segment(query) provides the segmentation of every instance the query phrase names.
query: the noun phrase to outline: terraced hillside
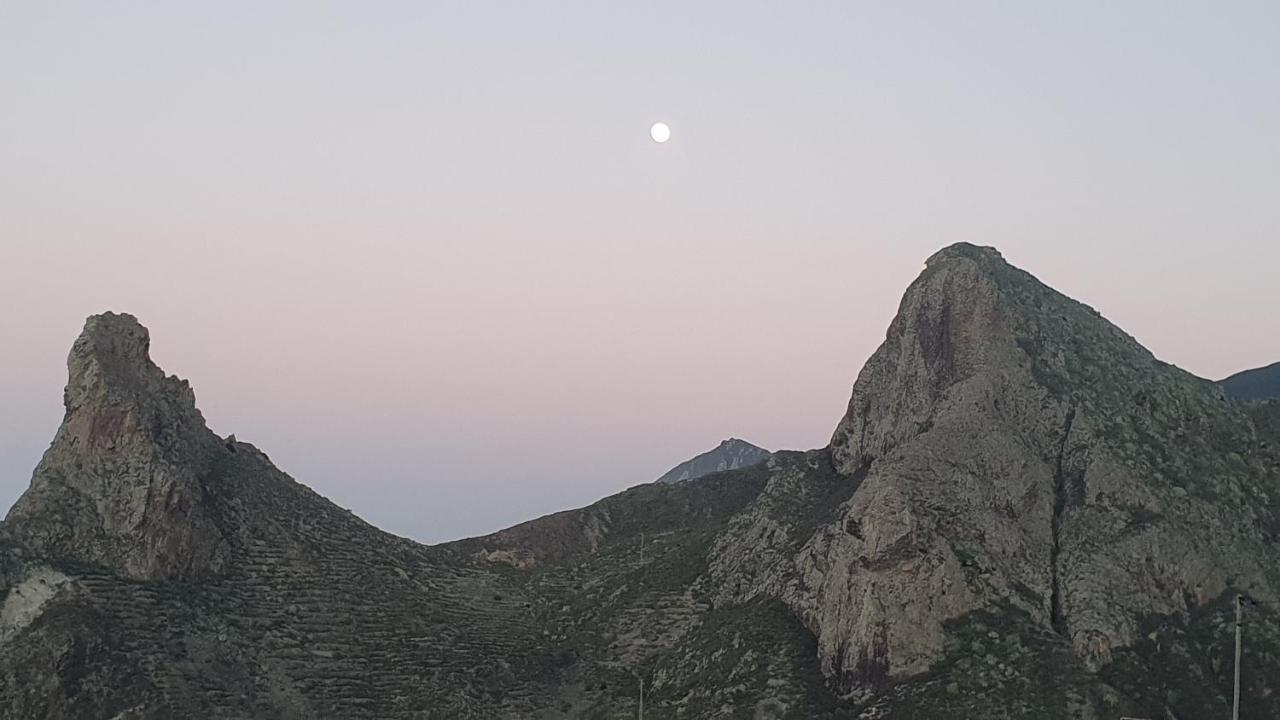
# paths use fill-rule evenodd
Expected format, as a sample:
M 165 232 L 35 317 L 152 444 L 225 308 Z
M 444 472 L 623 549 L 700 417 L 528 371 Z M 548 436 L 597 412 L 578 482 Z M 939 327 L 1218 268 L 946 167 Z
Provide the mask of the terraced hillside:
M 148 359 L 149 336 L 130 315 L 91 317 L 69 356 L 64 423 L 0 532 L 0 717 L 137 718 L 634 718 L 644 691 L 645 718 L 1182 718 L 1223 716 L 1231 698 L 1233 598 L 1247 593 L 1243 717 L 1280 717 L 1280 596 L 1280 404 L 1229 404 L 1217 386 L 1161 362 L 1100 316 L 1009 265 L 994 250 L 961 244 L 937 253 L 908 291 L 881 347 L 863 370 L 829 448 L 773 454 L 765 463 L 684 482 L 650 484 L 484 537 L 429 547 L 381 532 L 284 475 L 254 446 L 208 431 L 185 381 L 166 376 Z
M 651 707 L 662 704 L 664 682 L 653 671 L 657 656 L 711 614 L 708 604 L 690 587 L 706 566 L 705 551 L 726 519 L 759 492 L 764 476 L 710 478 L 696 485 L 639 487 L 594 506 L 604 529 L 596 545 L 557 550 L 562 563 L 531 573 L 475 556 L 467 543 L 432 548 L 381 532 L 287 477 L 251 444 L 216 437 L 205 428 L 186 383 L 163 375 L 147 358 L 148 334 L 128 315 L 92 317 L 71 355 L 66 420 L 25 495 L 0 529 L 4 550 L 0 582 L 7 595 L 0 627 L 0 713 L 7 717 L 368 717 L 372 718 L 603 717 L 637 702 L 640 677 L 650 681 Z

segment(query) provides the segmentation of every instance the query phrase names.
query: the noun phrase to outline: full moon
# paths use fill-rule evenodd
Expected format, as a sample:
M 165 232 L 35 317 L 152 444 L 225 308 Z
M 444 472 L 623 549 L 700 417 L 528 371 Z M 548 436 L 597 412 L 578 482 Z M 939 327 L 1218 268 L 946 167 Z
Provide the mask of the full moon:
M 652 139 L 658 143 L 664 143 L 669 140 L 671 133 L 669 126 L 661 121 L 652 125 L 650 132 Z

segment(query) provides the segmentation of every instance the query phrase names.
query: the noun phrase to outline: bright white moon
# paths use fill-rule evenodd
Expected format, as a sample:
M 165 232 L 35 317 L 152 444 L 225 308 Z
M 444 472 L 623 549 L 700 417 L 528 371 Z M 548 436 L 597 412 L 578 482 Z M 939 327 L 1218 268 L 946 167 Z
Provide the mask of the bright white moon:
M 660 122 L 654 124 L 651 128 L 650 134 L 653 140 L 658 143 L 664 143 L 669 140 L 671 133 L 669 126 L 664 123 Z

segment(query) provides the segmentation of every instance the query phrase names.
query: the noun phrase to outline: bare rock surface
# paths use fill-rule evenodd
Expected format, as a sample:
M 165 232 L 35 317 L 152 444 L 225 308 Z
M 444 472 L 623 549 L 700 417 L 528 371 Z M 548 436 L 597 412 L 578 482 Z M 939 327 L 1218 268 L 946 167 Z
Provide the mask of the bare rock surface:
M 68 357 L 69 380 L 63 396 L 66 412 L 62 425 L 35 472 L 31 487 L 11 509 L 6 522 L 21 527 L 28 546 L 49 556 L 113 569 L 132 579 L 188 579 L 219 573 L 227 559 L 226 541 L 209 512 L 207 481 L 212 467 L 229 451 L 204 423 L 187 382 L 167 376 L 149 359 L 149 333 L 132 316 L 108 313 L 90 318 Z
M 835 473 L 862 480 L 837 517 L 797 546 L 770 508 L 774 479 L 756 506 L 732 520 L 738 531 L 724 534 L 718 547 L 723 602 L 765 592 L 788 602 L 817 636 L 824 669 L 859 692 L 925 672 L 944 657 L 948 622 L 996 605 L 1015 608 L 1065 639 L 1086 667 L 1095 671 L 1114 661 L 1113 650 L 1136 643 L 1145 617 L 1188 616 L 1234 587 L 1273 602 L 1279 579 L 1275 530 L 1278 491 L 1275 454 L 1261 444 L 1247 415 L 1225 403 L 1216 386 L 1159 361 L 1093 310 L 1053 291 L 1005 262 L 994 249 L 961 244 L 936 254 L 905 296 L 884 343 L 859 374 L 847 412 L 830 444 Z M 777 559 L 760 547 L 788 538 Z M 734 582 L 745 571 L 753 583 Z

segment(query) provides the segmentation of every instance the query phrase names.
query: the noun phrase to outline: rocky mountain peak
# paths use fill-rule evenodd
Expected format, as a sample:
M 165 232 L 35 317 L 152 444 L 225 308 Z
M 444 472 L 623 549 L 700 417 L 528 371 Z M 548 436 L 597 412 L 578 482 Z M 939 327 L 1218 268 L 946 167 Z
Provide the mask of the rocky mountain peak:
M 1155 359 L 1144 347 L 1093 309 L 1046 286 L 1030 274 L 1007 263 L 997 249 L 958 242 L 929 257 L 924 272 L 908 287 L 882 344 L 857 377 L 847 412 L 833 435 L 832 446 L 839 469 L 852 474 L 932 426 L 945 406 L 977 402 L 1010 410 L 1010 403 L 1038 402 L 1041 395 L 1060 405 L 1063 417 L 1070 407 L 1083 406 L 1100 413 L 1132 413 L 1134 397 L 1144 388 L 1206 397 L 1217 393 L 1210 384 Z
M 817 636 L 825 668 L 862 686 L 922 672 L 941 656 L 946 624 L 979 608 L 1007 603 L 1062 639 L 1086 666 L 1096 669 L 1114 660 L 1113 649 L 1131 645 L 1139 635 L 1139 618 L 1157 615 L 1185 617 L 1239 584 L 1259 597 L 1272 597 L 1278 580 L 1261 557 L 1275 519 L 1270 498 L 1279 492 L 1251 420 L 1225 403 L 1217 386 L 1164 363 L 1090 307 L 1072 300 L 1010 264 L 994 249 L 957 243 L 934 254 L 904 295 L 883 342 L 856 379 L 846 415 L 834 430 L 830 450 L 835 471 L 857 483 L 836 528 L 805 545 L 797 576 L 789 568 L 768 580 L 806 618 Z M 768 555 L 754 546 L 724 553 L 752 566 Z M 1254 506 L 1239 500 L 1237 520 L 1227 520 L 1225 498 L 1268 498 Z M 780 521 L 762 513 L 757 538 Z M 1243 539 L 1232 549 L 1220 539 L 1231 533 Z M 778 497 L 790 497 L 796 490 L 778 485 Z M 760 567 L 751 567 L 748 577 L 769 577 Z
M 974 245 L 968 242 L 956 242 L 937 251 L 925 261 L 926 267 L 951 260 L 962 258 L 980 262 L 997 262 L 1005 264 L 1002 254 L 995 247 Z
M 132 315 L 106 313 L 90 317 L 68 356 L 68 383 L 64 392 L 65 418 L 35 472 L 30 487 L 12 508 L 7 519 L 30 547 L 69 561 L 107 567 L 139 579 L 184 578 L 215 572 L 221 563 L 225 543 L 206 507 L 203 477 L 228 449 L 205 425 L 188 382 L 166 375 L 149 358 L 149 333 Z
M 767 460 L 771 455 L 770 451 L 740 439 L 729 438 L 720 442 L 716 448 L 700 454 L 674 467 L 654 482 L 670 484 L 696 479 L 712 473 L 749 467 Z
M 1011 331 L 1008 287 L 1016 273 L 994 248 L 959 243 L 940 250 L 927 260 L 925 272 L 907 289 L 884 342 L 859 374 L 846 415 L 835 431 L 832 442 L 838 469 L 852 474 L 925 427 L 948 388 L 975 375 L 1025 363 Z
M 220 441 L 206 426 L 189 383 L 175 376 L 167 376 L 149 357 L 149 331 L 131 315 L 110 312 L 88 318 L 68 357 L 68 383 L 64 392 L 65 419 L 55 443 L 80 452 L 117 452 L 126 450 L 164 457 L 172 462 L 203 464 L 223 449 Z
M 88 317 L 81 334 L 73 344 L 68 360 L 68 365 L 74 378 L 96 368 L 104 373 L 103 381 L 120 380 L 149 372 L 153 374 L 159 370 L 150 362 L 149 353 L 150 339 L 148 330 L 131 315 L 108 312 Z

